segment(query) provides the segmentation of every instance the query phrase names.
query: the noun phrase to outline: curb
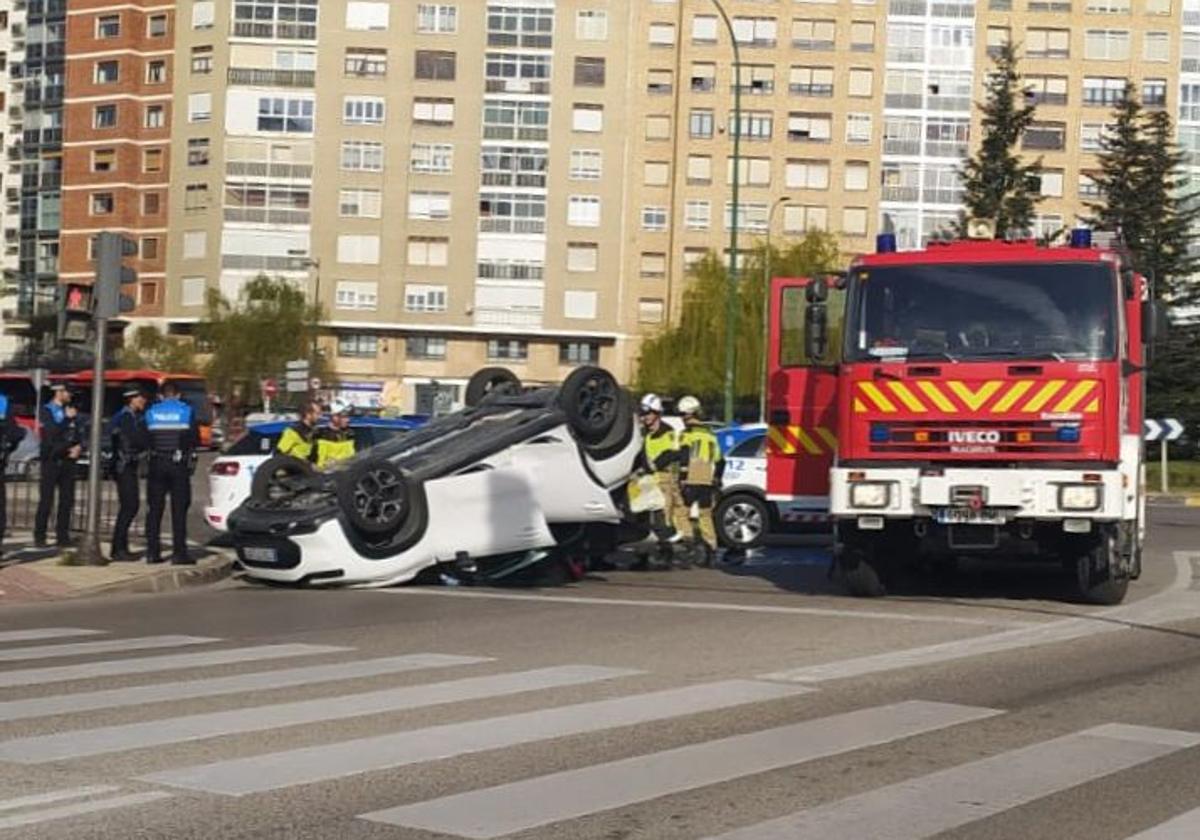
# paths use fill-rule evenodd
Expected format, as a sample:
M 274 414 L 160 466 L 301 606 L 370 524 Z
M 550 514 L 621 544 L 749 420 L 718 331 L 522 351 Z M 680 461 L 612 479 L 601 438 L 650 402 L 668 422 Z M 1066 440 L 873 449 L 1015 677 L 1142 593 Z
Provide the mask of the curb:
M 1170 494 L 1166 495 L 1158 494 L 1148 494 L 1148 502 L 1153 505 L 1164 506 L 1187 507 L 1200 507 L 1200 494 Z
M 72 598 L 113 594 L 144 594 L 174 592 L 185 588 L 213 584 L 230 577 L 236 557 L 221 550 L 215 550 L 216 557 L 208 563 L 201 561 L 194 566 L 170 566 L 140 578 L 86 589 L 71 593 L 65 597 Z

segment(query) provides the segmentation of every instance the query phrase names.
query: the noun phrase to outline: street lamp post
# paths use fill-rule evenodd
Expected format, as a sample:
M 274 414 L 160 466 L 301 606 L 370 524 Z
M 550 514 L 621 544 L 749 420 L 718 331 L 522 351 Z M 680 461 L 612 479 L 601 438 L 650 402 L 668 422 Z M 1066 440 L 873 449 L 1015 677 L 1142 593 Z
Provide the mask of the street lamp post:
M 735 31 L 728 14 L 719 0 L 711 0 L 724 22 L 730 38 L 734 56 L 734 74 L 733 147 L 732 160 L 733 164 L 729 270 L 727 289 L 726 336 L 724 388 L 724 418 L 727 423 L 733 423 L 736 355 L 738 265 L 738 220 L 740 208 L 739 200 L 741 119 L 740 50 Z
M 760 354 L 759 379 L 761 389 L 759 411 L 759 423 L 765 422 L 766 417 L 767 395 L 766 375 L 769 337 L 769 320 L 772 266 L 771 234 L 775 213 L 778 208 L 790 203 L 790 197 L 782 196 L 771 207 L 768 218 L 763 266 L 763 281 L 764 285 L 762 323 L 762 346 Z
M 314 307 L 320 307 L 320 259 L 306 256 L 303 251 L 289 251 L 289 255 L 294 258 L 300 267 L 310 271 L 313 279 L 312 300 Z M 314 362 L 318 352 L 318 330 L 314 331 L 312 341 L 311 352 Z

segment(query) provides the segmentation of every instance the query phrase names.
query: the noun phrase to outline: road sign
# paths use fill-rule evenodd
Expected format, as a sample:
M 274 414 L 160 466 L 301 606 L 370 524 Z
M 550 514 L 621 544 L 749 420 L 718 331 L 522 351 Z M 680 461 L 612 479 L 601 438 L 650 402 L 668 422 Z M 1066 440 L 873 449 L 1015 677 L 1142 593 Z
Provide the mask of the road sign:
M 286 370 L 290 372 L 297 371 L 303 371 L 306 379 L 309 366 L 309 362 L 304 359 L 286 361 Z
M 261 384 L 261 389 L 264 396 L 268 398 L 274 398 L 278 393 L 278 385 L 275 379 L 264 379 Z
M 310 384 L 311 389 L 315 391 L 321 389 L 322 383 L 320 379 L 315 377 L 311 379 Z
M 1184 430 L 1183 424 L 1175 418 L 1167 418 L 1159 420 L 1146 418 L 1144 438 L 1147 442 L 1164 441 L 1173 441 L 1182 437 Z

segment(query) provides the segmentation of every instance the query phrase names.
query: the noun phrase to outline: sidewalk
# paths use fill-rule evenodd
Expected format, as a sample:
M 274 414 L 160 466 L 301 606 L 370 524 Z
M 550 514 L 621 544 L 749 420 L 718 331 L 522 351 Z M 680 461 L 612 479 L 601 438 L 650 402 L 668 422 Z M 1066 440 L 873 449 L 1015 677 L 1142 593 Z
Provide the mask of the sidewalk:
M 35 548 L 30 534 L 18 532 L 5 538 L 3 558 L 0 562 L 0 605 L 117 593 L 143 593 L 175 591 L 186 587 L 213 583 L 230 576 L 235 556 L 231 550 L 192 544 L 188 553 L 197 560 L 195 565 L 147 564 L 143 561 L 110 563 L 104 566 L 66 565 L 64 555 L 55 547 Z
M 1159 493 L 1151 492 L 1148 495 L 1148 502 L 1153 505 L 1172 506 L 1200 507 L 1200 493 L 1191 492 L 1163 494 Z

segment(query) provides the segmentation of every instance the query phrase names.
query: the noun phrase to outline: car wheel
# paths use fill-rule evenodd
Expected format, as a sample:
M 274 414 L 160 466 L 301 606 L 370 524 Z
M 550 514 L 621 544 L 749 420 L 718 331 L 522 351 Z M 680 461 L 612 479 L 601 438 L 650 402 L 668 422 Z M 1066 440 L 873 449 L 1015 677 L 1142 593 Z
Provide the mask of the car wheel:
M 585 366 L 576 369 L 568 376 L 559 390 L 558 403 L 566 415 L 568 423 L 578 438 L 586 444 L 601 444 L 622 418 L 621 389 L 614 377 L 607 371 L 599 367 Z M 632 413 L 628 420 L 632 424 Z
M 1108 606 L 1120 604 L 1126 595 L 1130 578 L 1127 572 L 1123 569 L 1119 543 L 1115 534 L 1110 532 L 1103 535 L 1091 549 L 1076 558 L 1074 567 L 1076 591 L 1080 599 L 1087 603 Z
M 347 520 L 352 527 L 367 537 L 384 538 L 395 534 L 409 517 L 413 495 L 408 477 L 395 465 L 387 461 L 357 464 L 338 477 L 337 488 L 338 499 Z
M 617 419 L 606 436 L 596 443 L 587 443 L 584 447 L 588 455 L 596 461 L 603 461 L 627 450 L 635 430 L 633 399 L 625 388 L 620 388 L 618 392 Z
M 508 369 L 500 367 L 488 367 L 477 371 L 469 380 L 465 391 L 464 402 L 467 407 L 474 407 L 478 405 L 487 397 L 494 394 L 515 395 L 520 393 L 521 387 L 519 378 Z
M 257 468 L 252 481 L 250 498 L 255 502 L 271 502 L 316 487 L 320 479 L 311 463 L 287 455 L 274 455 Z
M 755 496 L 747 494 L 733 494 L 721 500 L 714 513 L 717 535 L 723 546 L 732 549 L 750 549 L 760 546 L 769 530 L 771 519 L 770 511 L 766 502 Z

